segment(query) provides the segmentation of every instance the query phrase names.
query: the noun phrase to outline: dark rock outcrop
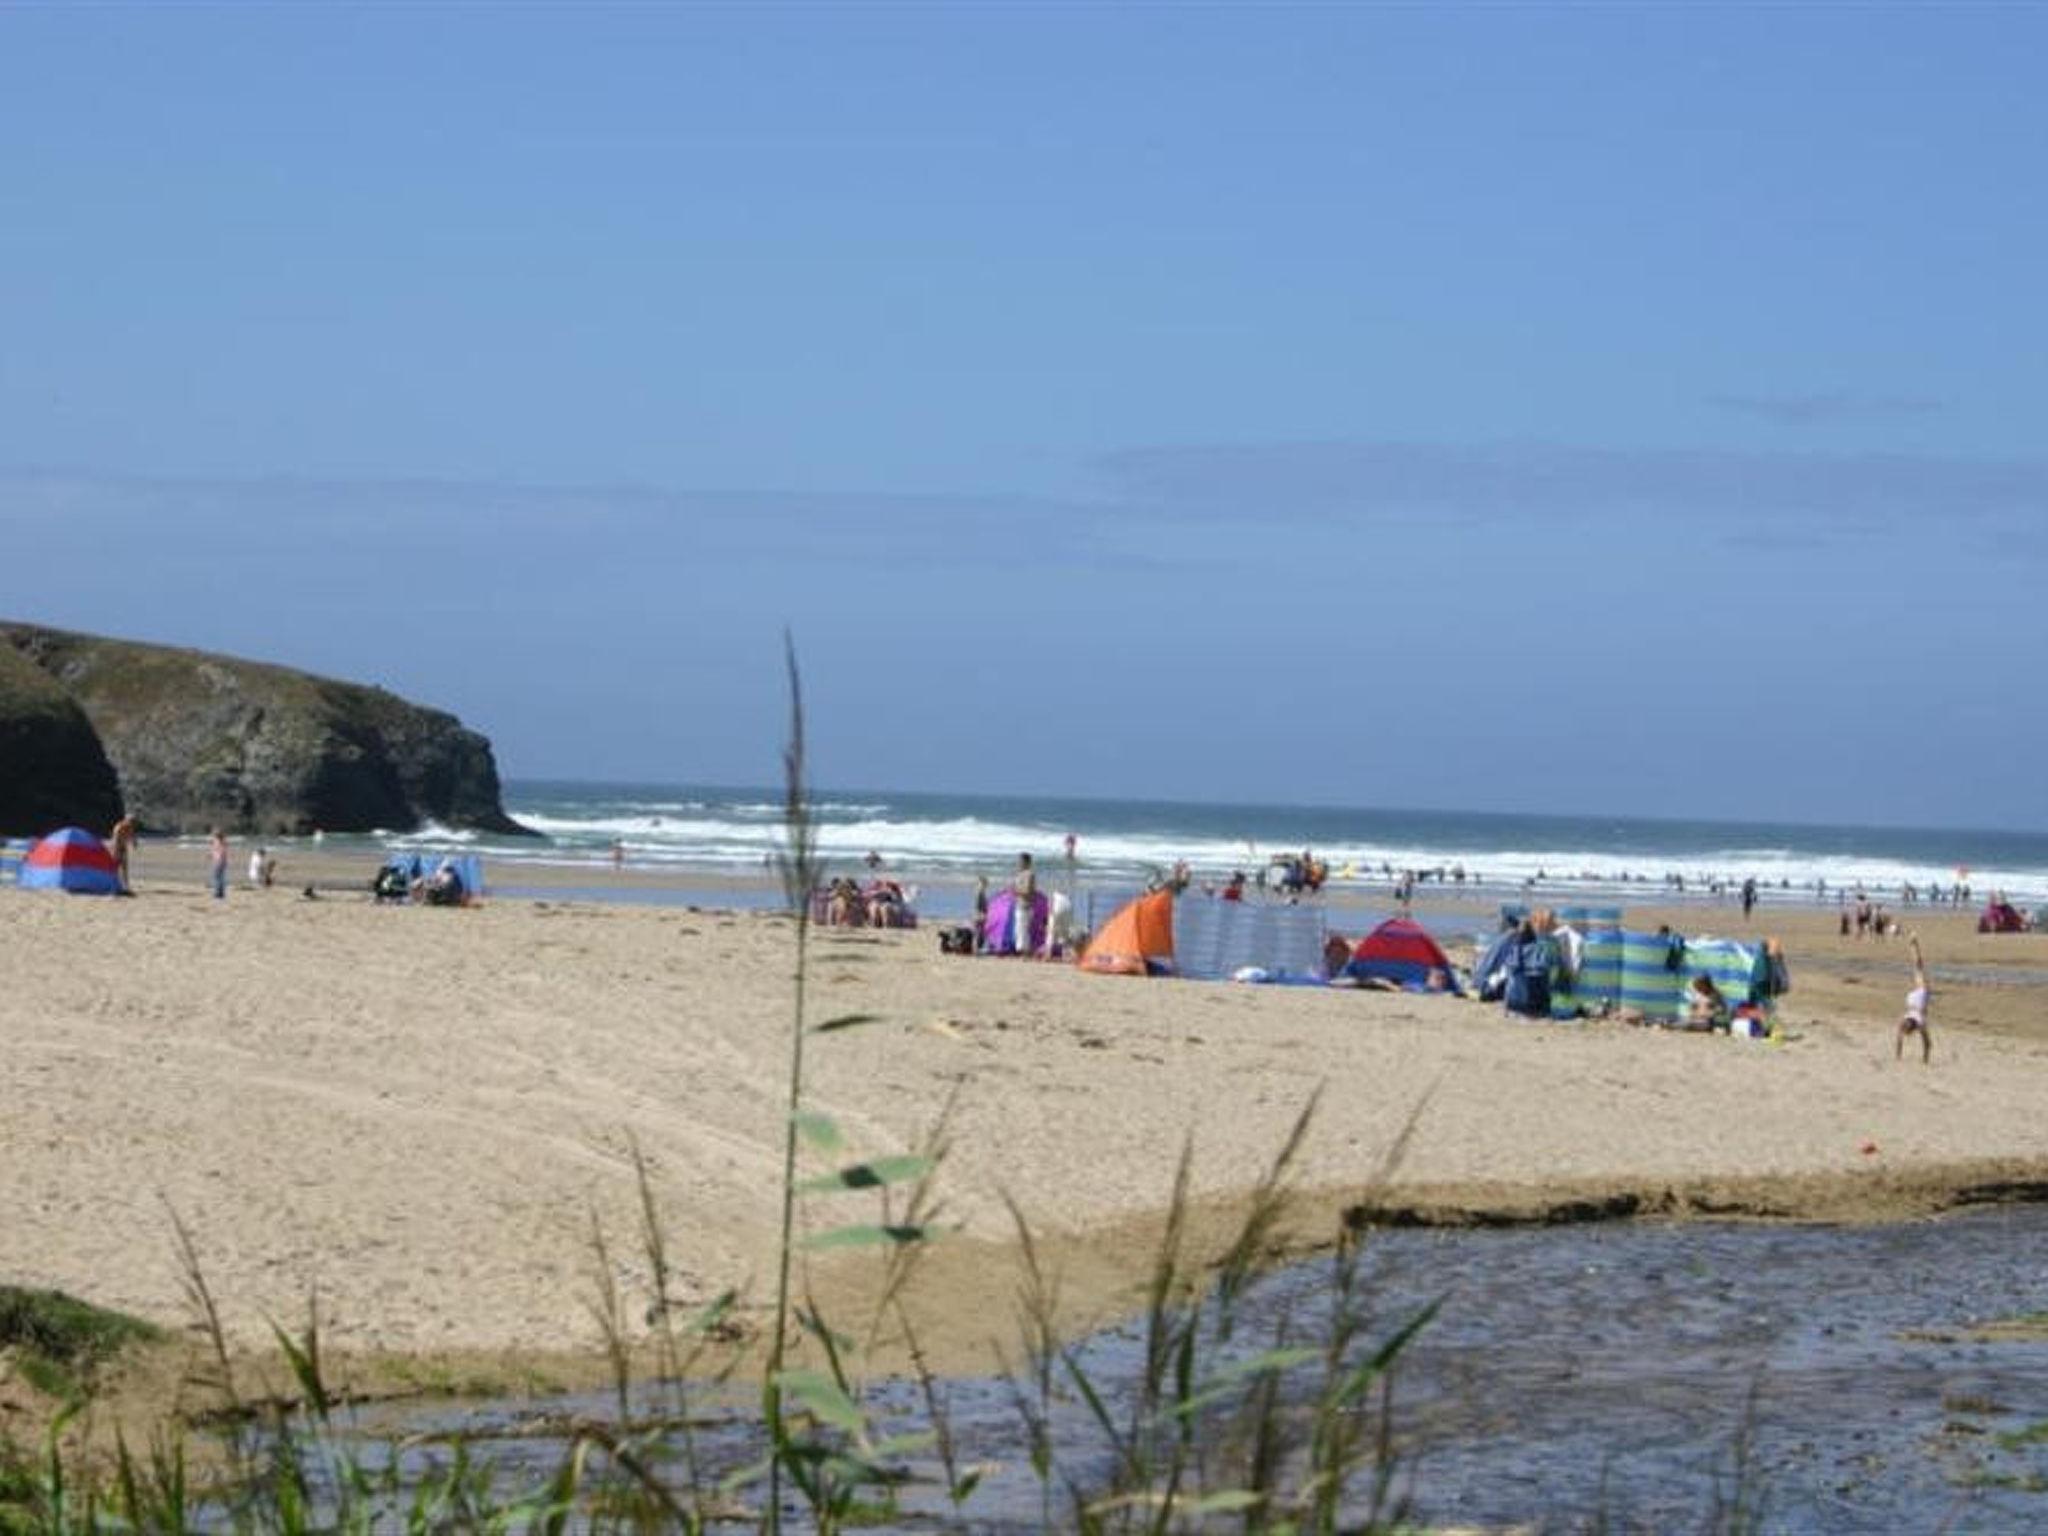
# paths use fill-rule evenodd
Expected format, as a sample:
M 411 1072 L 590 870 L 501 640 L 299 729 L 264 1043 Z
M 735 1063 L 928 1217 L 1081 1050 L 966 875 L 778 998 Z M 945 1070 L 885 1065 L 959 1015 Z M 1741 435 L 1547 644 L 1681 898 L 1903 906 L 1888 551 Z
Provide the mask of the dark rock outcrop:
M 56 682 L 8 646 L 0 645 L 0 836 L 38 836 L 65 825 L 81 825 L 104 836 L 121 813 L 121 797 L 115 770 L 85 713 Z
M 413 705 L 387 691 L 209 653 L 0 622 L 0 650 L 30 662 L 83 709 L 118 774 L 121 797 L 147 830 L 194 831 L 213 825 L 251 833 L 411 830 L 426 821 L 504 834 L 526 832 L 503 812 L 498 776 L 488 740 L 451 715 Z

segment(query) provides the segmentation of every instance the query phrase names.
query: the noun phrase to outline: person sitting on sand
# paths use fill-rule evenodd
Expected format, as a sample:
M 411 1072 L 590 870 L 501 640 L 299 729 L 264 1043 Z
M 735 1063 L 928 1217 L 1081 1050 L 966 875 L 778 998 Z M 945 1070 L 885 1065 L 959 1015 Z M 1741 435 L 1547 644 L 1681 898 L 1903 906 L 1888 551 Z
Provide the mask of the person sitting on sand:
M 832 926 L 858 926 L 864 921 L 865 911 L 858 885 L 848 877 L 840 876 L 831 881 L 826 916 L 827 923 Z
M 869 925 L 875 927 L 898 927 L 903 925 L 906 904 L 901 886 L 893 880 L 881 880 L 873 883 L 866 895 L 866 912 Z
M 1326 937 L 1323 947 L 1323 962 L 1326 975 L 1333 978 L 1342 975 L 1352 956 L 1352 947 L 1342 935 L 1330 932 Z
M 424 885 L 423 898 L 428 905 L 459 906 L 463 904 L 466 893 L 463 881 L 451 860 L 443 859 Z
M 1691 981 L 1688 991 L 1688 1009 L 1684 1022 L 1687 1029 L 1702 1030 L 1726 1029 L 1729 1025 L 1731 1013 L 1727 1000 L 1710 976 L 1698 973 Z
M 1914 980 L 1905 1000 L 1904 1013 L 1898 1025 L 1895 1040 L 1895 1060 L 1902 1059 L 1905 1040 L 1909 1034 L 1918 1034 L 1921 1044 L 1923 1065 L 1928 1064 L 1931 1056 L 1931 1034 L 1928 1021 L 1931 991 L 1920 944 L 1916 933 L 1908 935 L 1914 962 Z

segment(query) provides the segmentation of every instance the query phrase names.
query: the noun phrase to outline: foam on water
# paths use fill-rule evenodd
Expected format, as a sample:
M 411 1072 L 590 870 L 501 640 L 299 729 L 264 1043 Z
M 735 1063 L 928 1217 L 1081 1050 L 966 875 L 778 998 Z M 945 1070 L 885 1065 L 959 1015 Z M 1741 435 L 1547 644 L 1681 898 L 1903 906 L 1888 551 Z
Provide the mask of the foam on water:
M 1133 881 L 1184 860 L 1204 879 L 1263 868 L 1273 855 L 1312 846 L 1340 887 L 1381 887 L 1399 870 L 1466 875 L 1466 884 L 1512 890 L 1534 881 L 1547 891 L 1651 899 L 1682 878 L 1689 892 L 1754 876 L 1767 900 L 1828 898 L 1859 888 L 1890 901 L 1909 883 L 1922 892 L 1967 878 L 1976 899 L 2000 889 L 2025 906 L 2048 902 L 2048 837 L 2036 834 L 1727 825 L 1659 821 L 1282 807 L 1236 807 L 904 794 L 838 794 L 813 802 L 818 848 L 828 863 L 844 868 L 876 852 L 892 869 L 941 877 L 1000 872 L 1026 850 L 1057 871 L 1065 834 L 1078 835 L 1079 875 L 1091 883 Z M 510 814 L 542 837 L 511 839 L 430 827 L 402 837 L 379 837 L 388 846 L 462 845 L 496 862 L 562 864 L 604 859 L 617 841 L 631 865 L 729 874 L 759 872 L 783 848 L 782 803 L 768 790 L 552 783 L 511 786 Z

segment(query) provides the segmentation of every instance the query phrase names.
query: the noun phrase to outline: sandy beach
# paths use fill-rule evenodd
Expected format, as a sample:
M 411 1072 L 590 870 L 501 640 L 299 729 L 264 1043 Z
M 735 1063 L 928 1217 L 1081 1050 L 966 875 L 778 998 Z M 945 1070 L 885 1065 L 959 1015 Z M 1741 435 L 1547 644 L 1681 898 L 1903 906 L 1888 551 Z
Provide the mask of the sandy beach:
M 147 873 L 129 902 L 0 892 L 6 976 L 0 999 L 0 1155 L 8 1196 L 0 1279 L 63 1290 L 175 1326 L 188 1320 L 170 1213 L 185 1222 L 233 1340 L 257 1348 L 317 1290 L 330 1345 L 353 1354 L 595 1354 L 593 1221 L 603 1228 L 632 1319 L 647 1307 L 631 1147 L 644 1153 L 685 1301 L 772 1284 L 795 927 L 781 915 L 520 900 L 455 911 L 376 907 L 358 895 L 236 890 L 225 903 Z M 1907 972 L 1905 946 L 1838 940 L 1831 913 L 1771 913 L 1795 972 L 1784 1046 L 1613 1025 L 1529 1026 L 1456 998 L 1095 978 L 1055 964 L 941 957 L 933 933 L 813 933 L 809 1019 L 872 1012 L 880 1022 L 810 1039 L 810 1105 L 838 1121 L 852 1156 L 907 1150 L 952 1102 L 941 1219 L 958 1230 L 934 1249 L 921 1300 L 963 1351 L 1002 1330 L 1010 1284 L 992 1265 L 1012 1238 L 1005 1191 L 1065 1258 L 1076 1315 L 1112 1312 L 1145 1264 L 1140 1237 L 1167 1199 L 1183 1140 L 1193 1136 L 1193 1192 L 1205 1211 L 1227 1215 L 1320 1089 L 1321 1103 L 1301 1157 L 1295 1244 L 1326 1243 L 1358 1202 L 1441 1219 L 1586 1209 L 1865 1218 L 1929 1211 L 1960 1197 L 2048 1182 L 2048 991 L 2025 976 L 2048 969 L 2048 936 L 1981 937 L 1949 912 L 1922 921 L 1930 962 L 1971 980 L 1937 985 L 1935 1064 L 1894 1064 L 1891 1029 Z M 810 1226 L 873 1218 L 870 1195 L 810 1200 Z M 1414 1133 L 1385 1189 L 1374 1181 L 1410 1118 Z

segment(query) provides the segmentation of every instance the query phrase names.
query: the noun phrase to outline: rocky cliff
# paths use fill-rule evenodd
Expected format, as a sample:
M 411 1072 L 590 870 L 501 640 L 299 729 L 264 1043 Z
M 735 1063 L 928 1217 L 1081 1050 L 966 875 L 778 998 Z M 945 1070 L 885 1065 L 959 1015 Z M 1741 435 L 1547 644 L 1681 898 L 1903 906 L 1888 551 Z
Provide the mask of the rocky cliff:
M 0 621 L 0 652 L 28 661 L 83 710 L 118 775 L 121 797 L 147 830 L 196 832 L 214 824 L 252 834 L 413 829 L 429 819 L 448 826 L 514 834 L 526 831 L 505 815 L 490 744 L 451 715 L 412 704 L 383 690 L 225 656 Z
M 116 773 L 86 715 L 57 683 L 7 645 L 0 645 L 0 836 L 37 836 L 65 825 L 81 825 L 104 836 L 121 813 L 121 799 Z

